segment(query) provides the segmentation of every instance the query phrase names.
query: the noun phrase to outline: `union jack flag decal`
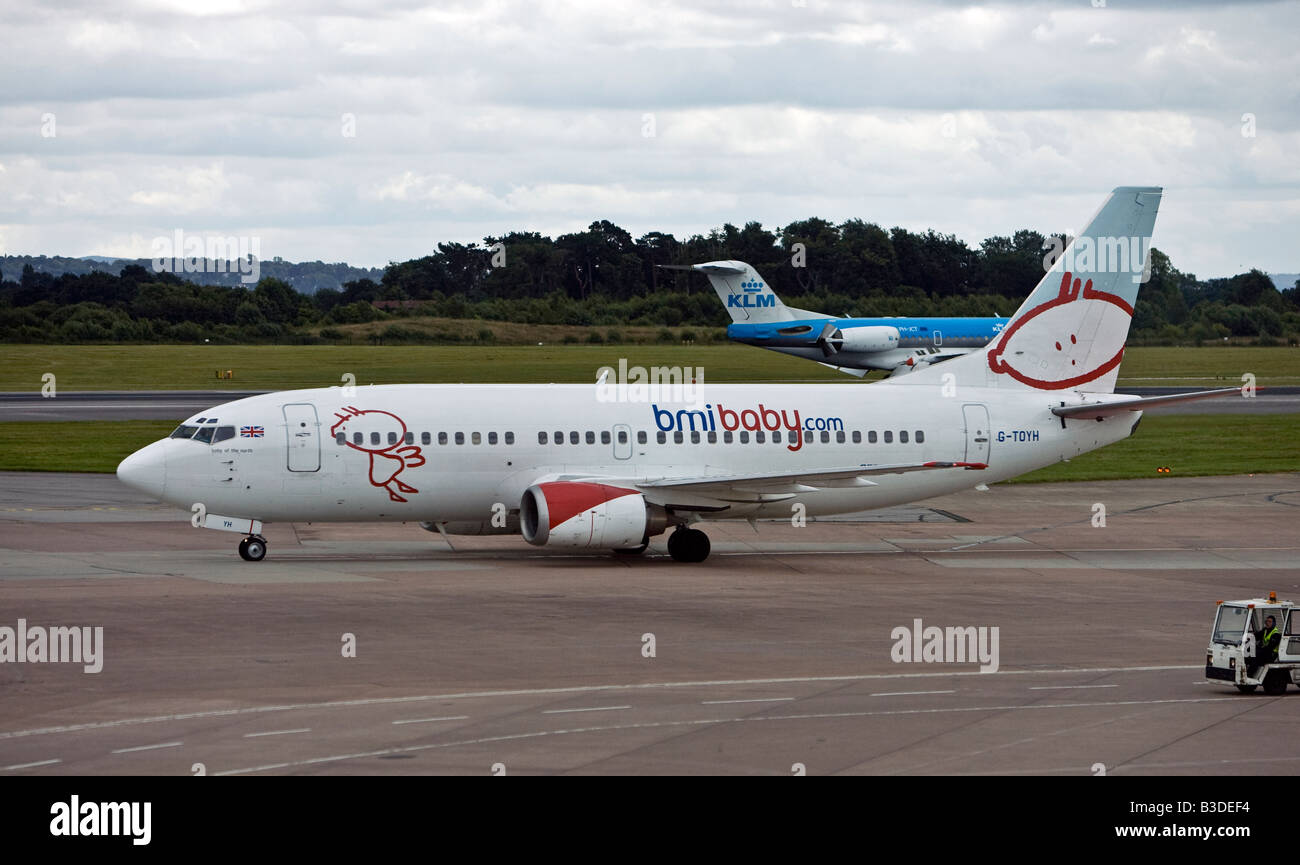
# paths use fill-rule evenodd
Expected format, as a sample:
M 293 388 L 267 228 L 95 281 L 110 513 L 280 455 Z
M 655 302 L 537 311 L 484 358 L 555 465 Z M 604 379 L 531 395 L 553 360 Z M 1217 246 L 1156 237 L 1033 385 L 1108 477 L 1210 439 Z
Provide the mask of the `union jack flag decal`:
M 240 431 L 240 436 L 242 437 L 259 438 L 264 436 L 264 428 L 261 426 L 241 426 Z

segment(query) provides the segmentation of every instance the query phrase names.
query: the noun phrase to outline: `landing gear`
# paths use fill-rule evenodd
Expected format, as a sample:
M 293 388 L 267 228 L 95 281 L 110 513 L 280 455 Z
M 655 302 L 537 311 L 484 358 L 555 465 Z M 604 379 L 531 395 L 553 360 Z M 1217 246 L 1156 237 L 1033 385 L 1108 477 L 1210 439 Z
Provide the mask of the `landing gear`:
M 696 563 L 704 561 L 709 555 L 711 547 L 710 541 L 705 533 L 699 530 L 680 527 L 669 536 L 667 544 L 669 552 L 673 559 L 680 562 Z
M 265 557 L 267 549 L 266 539 L 258 535 L 251 535 L 241 540 L 238 547 L 239 556 L 246 561 L 256 562 L 260 561 Z

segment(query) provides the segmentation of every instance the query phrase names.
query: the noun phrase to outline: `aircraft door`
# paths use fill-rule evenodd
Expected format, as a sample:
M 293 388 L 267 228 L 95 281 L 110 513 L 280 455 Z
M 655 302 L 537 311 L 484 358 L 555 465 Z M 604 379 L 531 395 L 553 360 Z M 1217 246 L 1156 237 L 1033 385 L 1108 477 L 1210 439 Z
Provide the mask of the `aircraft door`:
M 314 405 L 307 403 L 283 405 L 287 440 L 287 469 L 292 472 L 314 472 L 319 470 L 321 456 L 319 422 Z
M 613 454 L 616 459 L 623 460 L 629 459 L 632 454 L 632 432 L 628 424 L 616 424 L 613 428 Z
M 934 346 L 939 347 L 943 345 L 943 339 L 941 331 L 937 330 L 933 330 L 933 342 Z
M 989 461 L 990 443 L 989 415 L 986 407 L 981 404 L 965 404 L 963 409 L 966 437 L 965 462 L 986 463 Z

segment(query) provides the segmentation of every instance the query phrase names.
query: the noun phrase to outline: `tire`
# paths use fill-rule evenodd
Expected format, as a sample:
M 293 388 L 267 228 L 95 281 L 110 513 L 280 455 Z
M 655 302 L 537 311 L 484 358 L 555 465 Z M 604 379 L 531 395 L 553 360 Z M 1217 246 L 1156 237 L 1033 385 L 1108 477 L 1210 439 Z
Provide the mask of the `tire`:
M 1263 684 L 1264 693 L 1270 696 L 1279 696 L 1285 693 L 1289 680 L 1287 674 L 1281 670 L 1273 670 L 1268 673 L 1265 678 Z
M 245 544 L 240 545 L 244 547 L 245 553 L 245 558 L 249 561 L 254 562 L 258 562 L 264 559 L 267 551 L 266 542 L 260 538 L 249 538 L 245 540 Z
M 241 559 L 249 562 L 248 547 L 249 538 L 244 538 L 239 542 L 238 549 L 238 553 Z
M 699 530 L 682 528 L 675 531 L 668 539 L 669 554 L 677 561 L 687 563 L 696 563 L 703 562 L 709 555 L 711 548 L 711 544 L 706 534 Z

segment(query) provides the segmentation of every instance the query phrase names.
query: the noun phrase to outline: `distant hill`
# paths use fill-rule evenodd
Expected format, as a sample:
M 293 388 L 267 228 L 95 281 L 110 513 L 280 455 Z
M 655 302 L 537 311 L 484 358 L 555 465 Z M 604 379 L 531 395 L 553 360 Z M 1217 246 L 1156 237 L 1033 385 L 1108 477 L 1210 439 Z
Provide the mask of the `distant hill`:
M 353 267 L 345 263 L 295 262 L 264 260 L 260 262 L 259 277 L 275 277 L 283 280 L 301 293 L 310 295 L 323 288 L 338 289 L 345 283 L 366 278 L 379 282 L 385 269 Z M 25 265 L 30 264 L 35 270 L 57 276 L 68 274 L 84 275 L 96 271 L 118 274 L 126 265 L 137 264 L 149 270 L 153 268 L 153 259 L 121 259 L 102 256 L 86 256 L 82 257 L 9 255 L 0 257 L 0 279 L 18 280 Z M 242 281 L 237 262 L 214 262 L 205 260 L 203 268 L 192 273 L 178 270 L 178 274 L 189 281 L 204 285 L 238 286 Z

